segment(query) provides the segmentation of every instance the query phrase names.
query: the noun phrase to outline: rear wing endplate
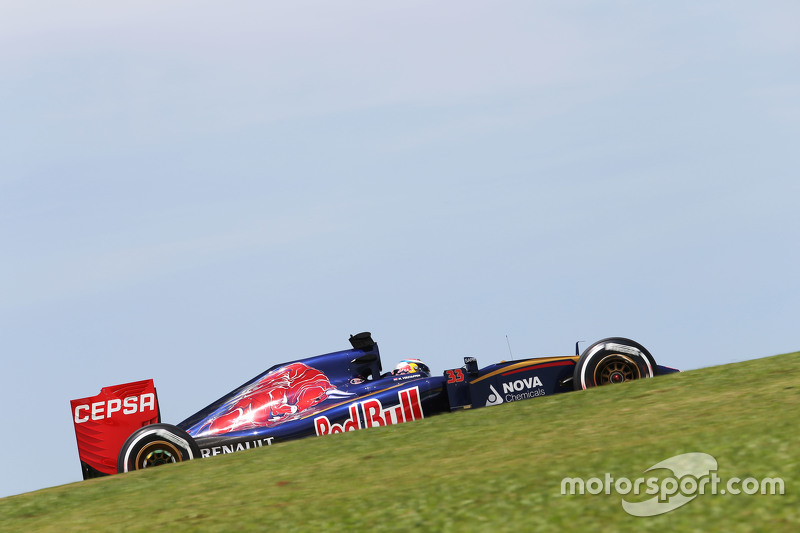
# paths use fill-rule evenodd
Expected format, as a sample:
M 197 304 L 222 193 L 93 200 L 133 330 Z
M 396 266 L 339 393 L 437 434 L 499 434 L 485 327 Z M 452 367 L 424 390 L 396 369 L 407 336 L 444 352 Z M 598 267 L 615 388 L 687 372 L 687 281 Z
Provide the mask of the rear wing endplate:
M 149 424 L 160 422 L 160 413 L 154 381 L 150 379 L 102 388 L 98 395 L 81 399 L 71 400 L 71 408 L 83 477 L 85 479 L 116 473 L 118 454 L 125 441 L 136 429 Z

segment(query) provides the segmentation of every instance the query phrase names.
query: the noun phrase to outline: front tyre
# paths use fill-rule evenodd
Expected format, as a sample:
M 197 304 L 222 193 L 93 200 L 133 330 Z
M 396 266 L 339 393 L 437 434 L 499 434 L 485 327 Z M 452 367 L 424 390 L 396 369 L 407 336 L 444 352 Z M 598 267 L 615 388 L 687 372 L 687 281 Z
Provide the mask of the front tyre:
M 655 360 L 648 350 L 638 343 L 629 339 L 618 337 L 611 337 L 594 343 L 585 350 L 577 362 L 574 373 L 573 380 L 575 390 L 581 390 L 592 387 L 652 377 L 657 374 L 657 366 Z
M 173 425 L 159 423 L 145 426 L 132 433 L 123 445 L 118 456 L 117 472 L 121 473 L 148 468 L 165 464 L 181 462 L 200 457 L 200 452 L 199 448 L 191 436 L 183 430 Z

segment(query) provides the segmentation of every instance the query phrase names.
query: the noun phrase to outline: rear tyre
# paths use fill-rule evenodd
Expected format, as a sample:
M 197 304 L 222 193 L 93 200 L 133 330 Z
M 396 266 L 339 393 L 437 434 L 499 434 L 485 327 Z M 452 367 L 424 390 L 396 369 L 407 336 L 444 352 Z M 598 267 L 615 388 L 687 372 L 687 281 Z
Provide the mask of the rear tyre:
M 575 390 L 580 390 L 592 387 L 652 377 L 657 374 L 657 366 L 655 360 L 648 350 L 638 343 L 629 339 L 618 337 L 611 337 L 594 343 L 585 350 L 579 359 L 574 371 L 573 382 Z
M 167 424 L 152 424 L 143 427 L 131 434 L 123 445 L 118 456 L 117 471 L 121 473 L 148 468 L 165 464 L 181 462 L 200 457 L 200 452 L 199 448 L 191 436 L 183 430 L 175 426 Z

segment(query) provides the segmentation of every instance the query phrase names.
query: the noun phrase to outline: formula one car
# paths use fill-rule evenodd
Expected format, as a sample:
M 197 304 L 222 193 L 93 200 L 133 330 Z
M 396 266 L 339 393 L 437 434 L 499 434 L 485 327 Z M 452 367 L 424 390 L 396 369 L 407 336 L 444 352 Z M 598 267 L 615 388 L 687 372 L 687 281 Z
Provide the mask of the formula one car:
M 441 412 L 489 406 L 675 372 L 679 370 L 658 365 L 645 347 L 627 338 L 606 338 L 591 345 L 580 355 L 564 356 L 504 361 L 479 369 L 475 357 L 464 357 L 464 366 L 445 370 L 442 376 L 433 376 L 420 360 L 407 360 L 404 373 L 383 373 L 378 347 L 368 331 L 350 336 L 351 349 L 293 361 L 272 367 L 176 425 L 162 424 L 155 387 L 152 379 L 103 388 L 99 395 L 70 401 L 84 479 L 271 445 L 284 441 L 315 435 L 319 436 L 412 421 Z

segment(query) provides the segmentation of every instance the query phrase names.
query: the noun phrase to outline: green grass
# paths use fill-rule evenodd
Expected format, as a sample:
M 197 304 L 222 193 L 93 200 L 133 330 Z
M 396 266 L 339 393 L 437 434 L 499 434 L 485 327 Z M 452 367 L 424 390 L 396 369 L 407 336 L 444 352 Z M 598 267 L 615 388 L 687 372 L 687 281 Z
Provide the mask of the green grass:
M 239 453 L 56 487 L 0 500 L 0 531 L 226 531 L 234 529 L 260 531 L 545 531 L 579 529 L 589 531 L 800 531 L 800 354 L 794 353 L 580 392 L 433 417 L 409 424 L 299 441 Z M 563 477 L 645 477 L 647 468 L 676 454 L 701 451 L 717 458 L 720 479 L 780 477 L 785 481 L 785 495 L 701 495 L 683 507 L 656 517 L 638 518 L 623 512 L 620 494 L 560 495 Z

